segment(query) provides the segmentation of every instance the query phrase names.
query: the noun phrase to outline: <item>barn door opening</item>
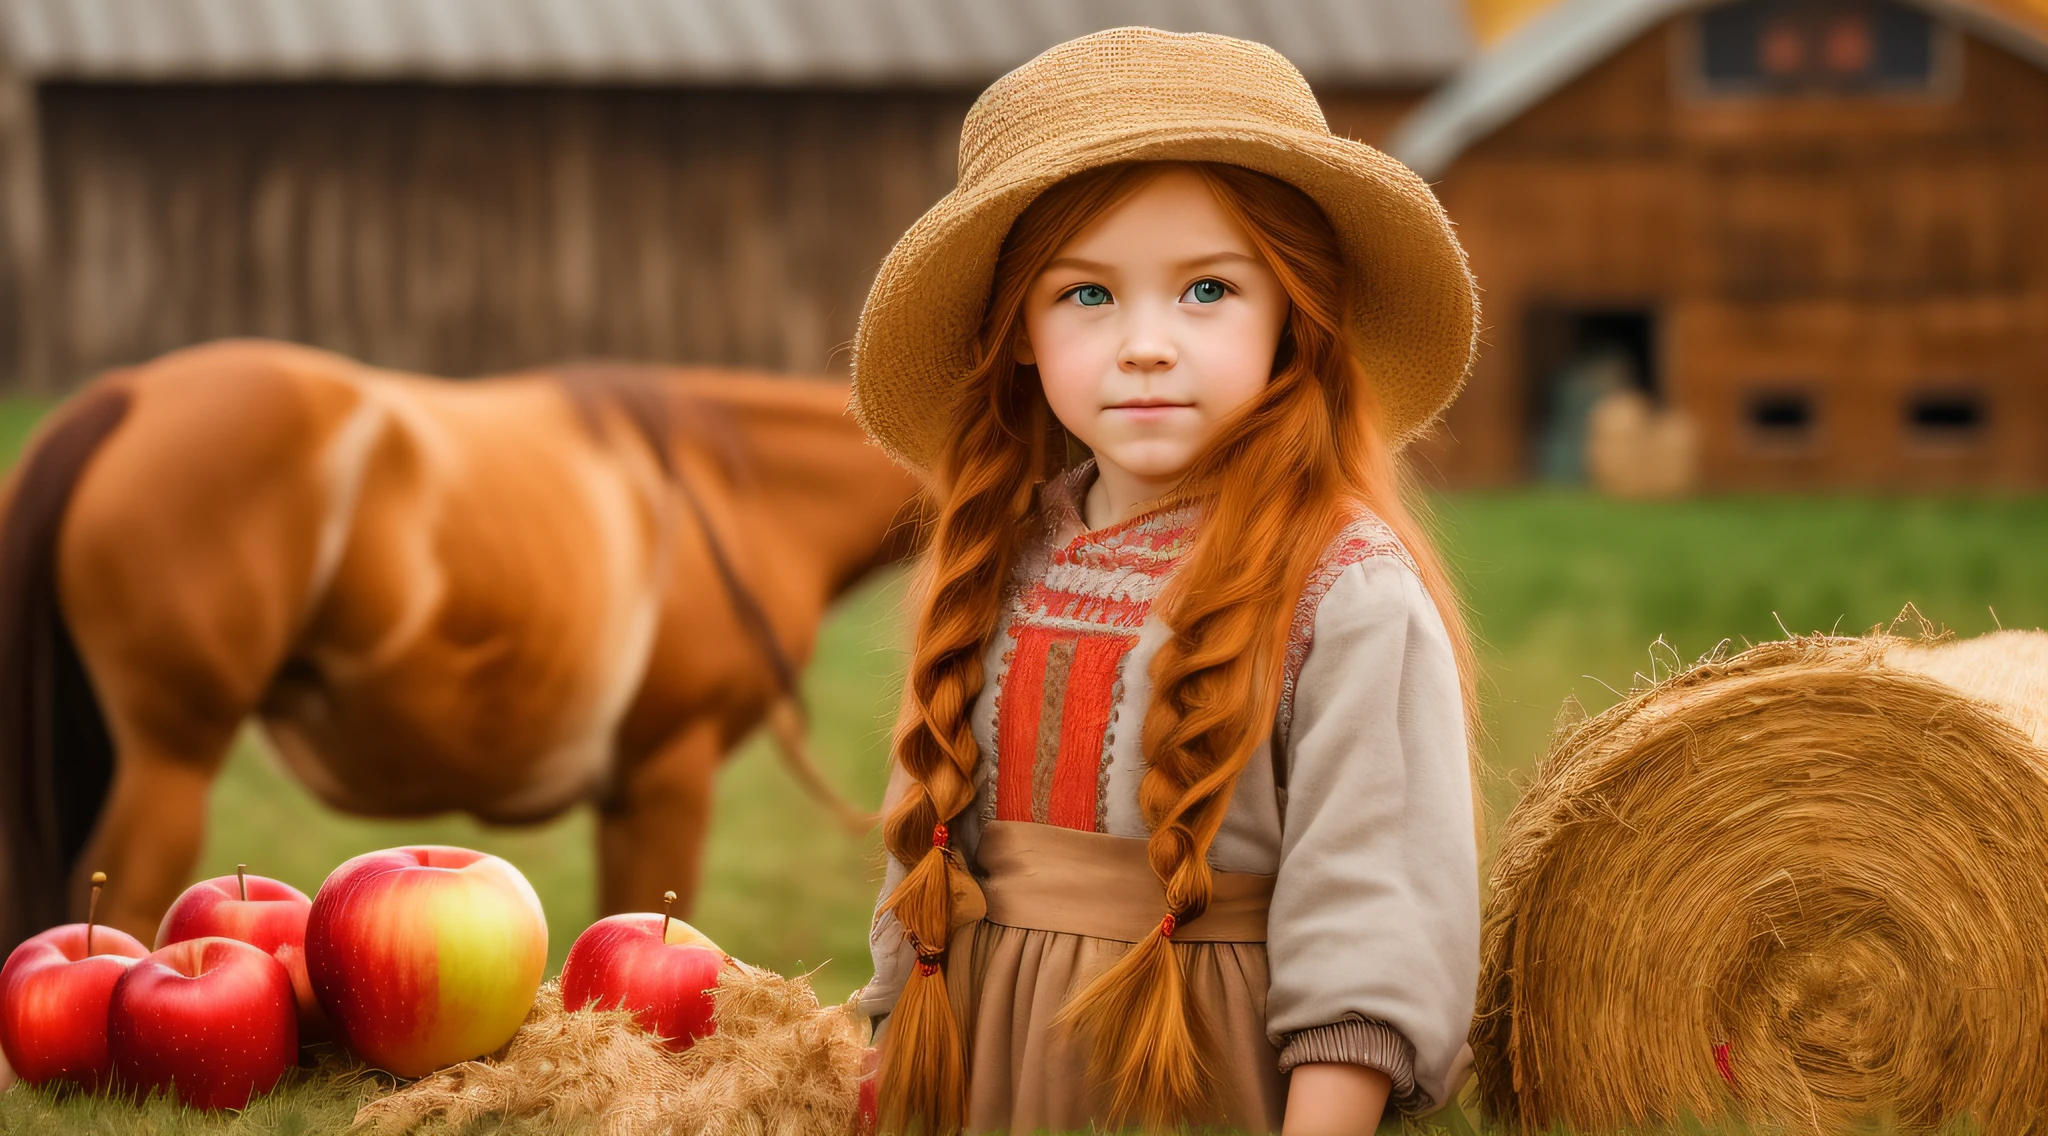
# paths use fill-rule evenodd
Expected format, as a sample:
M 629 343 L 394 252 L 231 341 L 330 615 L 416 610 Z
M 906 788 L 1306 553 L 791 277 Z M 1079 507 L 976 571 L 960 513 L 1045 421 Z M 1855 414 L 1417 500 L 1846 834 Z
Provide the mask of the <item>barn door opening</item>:
M 1546 482 L 1577 483 L 1585 481 L 1587 424 L 1594 406 L 1606 395 L 1632 389 L 1661 404 L 1662 388 L 1656 345 L 1657 320 L 1654 309 L 1643 307 L 1581 307 L 1539 304 L 1528 313 L 1525 422 L 1531 475 Z

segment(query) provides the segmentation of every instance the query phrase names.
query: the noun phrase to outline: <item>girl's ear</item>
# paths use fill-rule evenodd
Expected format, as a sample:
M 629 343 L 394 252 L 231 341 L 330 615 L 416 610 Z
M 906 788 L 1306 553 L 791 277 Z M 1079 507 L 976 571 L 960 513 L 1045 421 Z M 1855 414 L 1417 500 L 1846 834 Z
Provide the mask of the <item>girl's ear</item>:
M 1013 355 L 1016 363 L 1021 366 L 1035 366 L 1036 360 L 1027 334 L 1020 329 L 1013 344 Z

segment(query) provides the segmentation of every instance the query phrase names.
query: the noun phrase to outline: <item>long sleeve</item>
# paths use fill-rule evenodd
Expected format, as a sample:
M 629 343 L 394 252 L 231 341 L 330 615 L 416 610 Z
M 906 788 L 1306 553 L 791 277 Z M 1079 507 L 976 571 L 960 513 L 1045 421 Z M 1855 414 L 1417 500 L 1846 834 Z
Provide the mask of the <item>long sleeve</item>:
M 872 1019 L 891 1012 L 916 960 L 900 923 L 893 914 L 881 912 L 881 905 L 907 874 L 907 869 L 891 854 L 885 853 L 886 867 L 871 926 L 869 938 L 875 976 L 858 993 L 858 1008 Z M 882 815 L 887 816 L 908 788 L 909 775 L 892 760 L 890 778 L 885 793 Z
M 1316 611 L 1312 643 L 1296 684 L 1280 862 L 1270 911 L 1268 1031 L 1288 1067 L 1305 1061 L 1346 1060 L 1390 1070 L 1396 1081 L 1395 1103 L 1403 1112 L 1425 1112 L 1445 1104 L 1470 1060 L 1465 1054 L 1479 971 L 1479 906 L 1475 819 L 1459 683 L 1450 643 L 1433 603 L 1412 570 L 1399 558 L 1375 555 L 1343 568 Z

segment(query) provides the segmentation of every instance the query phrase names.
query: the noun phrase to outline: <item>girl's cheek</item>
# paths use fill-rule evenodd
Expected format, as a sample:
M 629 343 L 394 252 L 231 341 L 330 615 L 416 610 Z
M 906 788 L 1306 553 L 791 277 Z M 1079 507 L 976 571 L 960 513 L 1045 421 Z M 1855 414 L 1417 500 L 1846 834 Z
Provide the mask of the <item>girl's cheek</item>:
M 1200 357 L 1190 370 L 1202 377 L 1203 396 L 1219 417 L 1256 395 L 1268 382 L 1278 338 L 1259 321 L 1238 320 L 1209 327 L 1196 341 Z
M 1075 407 L 1094 403 L 1103 374 L 1116 368 L 1114 343 L 1095 329 L 1062 326 L 1060 321 L 1049 320 L 1032 332 L 1031 340 L 1041 382 L 1048 400 L 1056 412 L 1061 412 L 1062 404 Z

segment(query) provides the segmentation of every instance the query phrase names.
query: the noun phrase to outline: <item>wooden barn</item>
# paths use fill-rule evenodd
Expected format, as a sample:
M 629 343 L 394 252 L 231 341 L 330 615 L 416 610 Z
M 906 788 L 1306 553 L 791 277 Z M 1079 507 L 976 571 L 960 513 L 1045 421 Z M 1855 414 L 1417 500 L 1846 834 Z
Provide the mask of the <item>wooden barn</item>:
M 2048 484 L 2048 46 L 2036 28 L 1986 7 L 1947 0 L 1563 0 L 1480 56 L 1397 128 L 1388 147 L 1437 184 L 1483 286 L 1488 326 L 1481 364 L 1431 459 L 1449 480 L 1498 485 L 1571 465 L 1585 407 L 1603 383 L 1633 386 L 1690 418 L 1706 487 L 2040 487 Z
M 873 269 L 895 236 L 950 186 L 960 117 L 985 82 L 1053 42 L 1126 22 L 1225 32 L 1273 43 L 1309 74 L 1337 131 L 1386 145 L 1435 182 L 1472 255 L 1488 319 L 1473 385 L 1421 456 L 1439 481 L 1490 486 L 1583 471 L 1587 408 L 1615 386 L 1686 418 L 1705 487 L 2048 486 L 2048 112 L 2048 42 L 2018 15 L 1956 0 L 1560 0 L 1479 55 L 1461 0 L 271 0 L 0 0 L 0 386 L 61 390 L 95 371 L 217 335 L 258 334 L 313 343 L 386 365 L 464 376 L 570 357 L 627 357 L 815 371 L 839 368 Z
M 1460 0 L 1042 0 L 0 0 L 0 384 L 59 390 L 98 370 L 209 337 L 256 333 L 316 344 L 379 363 L 457 376 L 570 357 L 627 357 L 817 371 L 840 367 L 873 271 L 894 239 L 953 184 L 959 122 L 985 83 L 1053 43 L 1103 27 L 1134 23 L 1236 34 L 1275 44 L 1318 84 L 1337 129 L 1376 139 L 1475 52 Z

